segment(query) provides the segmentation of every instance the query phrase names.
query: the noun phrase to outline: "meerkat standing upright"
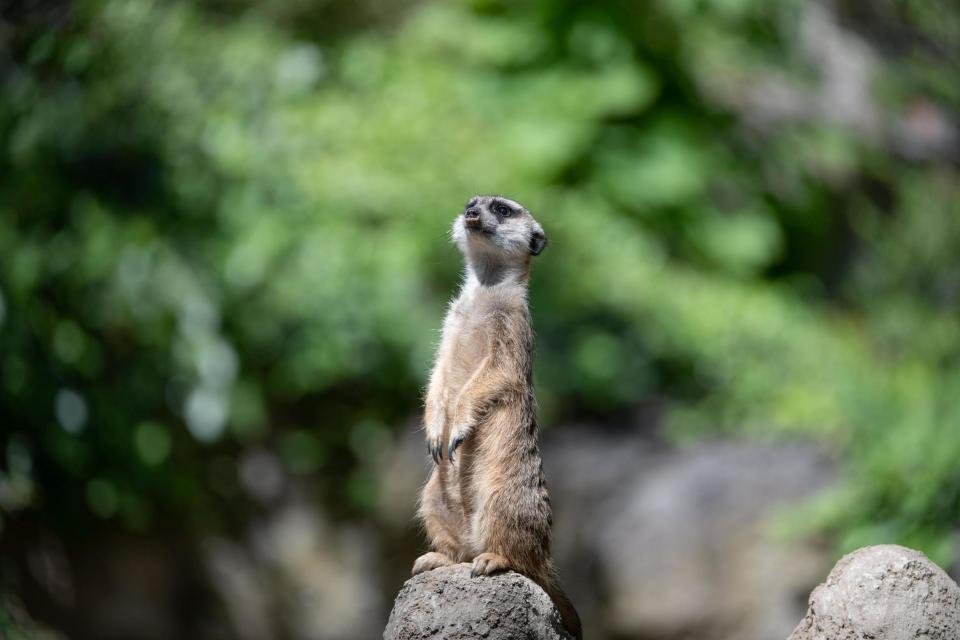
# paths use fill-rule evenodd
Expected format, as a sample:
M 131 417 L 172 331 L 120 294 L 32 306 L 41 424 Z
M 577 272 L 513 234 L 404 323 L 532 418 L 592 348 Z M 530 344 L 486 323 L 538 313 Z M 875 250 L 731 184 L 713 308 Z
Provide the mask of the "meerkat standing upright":
M 452 237 L 466 258 L 466 276 L 459 295 L 450 305 L 426 396 L 424 420 L 429 452 L 436 464 L 421 495 L 420 512 L 432 550 L 416 559 L 412 574 L 463 561 L 472 561 L 472 577 L 513 569 L 537 582 L 557 605 L 567 630 L 578 639 L 581 635 L 579 616 L 561 588 L 550 554 L 552 516 L 537 440 L 536 402 L 532 385 L 533 335 L 527 299 L 530 259 L 543 250 L 548 242 L 541 226 L 522 205 L 503 197 L 479 196 L 471 199 L 453 224 Z

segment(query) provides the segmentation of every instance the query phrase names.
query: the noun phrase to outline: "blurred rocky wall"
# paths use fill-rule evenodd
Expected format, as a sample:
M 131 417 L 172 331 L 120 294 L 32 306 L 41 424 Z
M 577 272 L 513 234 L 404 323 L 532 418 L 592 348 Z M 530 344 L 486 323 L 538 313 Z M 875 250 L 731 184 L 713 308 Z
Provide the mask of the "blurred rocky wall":
M 600 427 L 582 426 L 544 433 L 543 455 L 554 508 L 554 552 L 565 584 L 583 619 L 586 636 L 597 638 L 683 638 L 761 640 L 787 636 L 804 614 L 807 595 L 827 571 L 832 559 L 827 549 L 799 540 L 779 540 L 770 524 L 777 511 L 806 499 L 831 482 L 835 472 L 826 454 L 804 444 L 750 444 L 719 440 L 678 449 L 636 432 L 611 432 Z M 414 513 L 416 494 L 429 468 L 418 433 L 411 433 L 384 471 L 383 515 L 398 538 L 413 539 L 419 546 L 406 552 L 397 548 L 383 565 L 390 568 L 384 597 L 387 603 L 399 588 L 424 541 L 409 523 Z

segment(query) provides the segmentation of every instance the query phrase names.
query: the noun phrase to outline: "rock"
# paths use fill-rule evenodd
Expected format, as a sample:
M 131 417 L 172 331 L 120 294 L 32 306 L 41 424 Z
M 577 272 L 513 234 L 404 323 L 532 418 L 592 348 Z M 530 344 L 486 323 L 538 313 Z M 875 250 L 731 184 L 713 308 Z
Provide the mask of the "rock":
M 494 576 L 470 578 L 470 564 L 463 563 L 422 573 L 407 581 L 398 595 L 383 636 L 385 640 L 463 640 L 481 638 L 489 640 L 571 640 L 563 629 L 559 614 L 550 599 L 540 587 L 522 575 L 511 572 Z
M 769 526 L 779 509 L 791 507 L 827 485 L 835 477 L 829 459 L 813 447 L 796 444 L 771 445 L 715 441 L 677 449 L 616 436 L 604 447 L 600 435 L 584 434 L 580 442 L 570 433 L 544 453 L 555 510 L 555 550 L 562 579 L 582 616 L 586 636 L 653 637 L 671 640 L 698 637 L 720 640 L 766 640 L 786 637 L 803 614 L 806 598 L 831 564 L 826 553 L 813 544 L 777 541 Z M 582 547 L 567 548 L 572 539 Z
M 894 545 L 880 545 L 860 549 L 845 556 L 837 563 L 825 582 L 816 588 L 810 596 L 808 612 L 788 640 L 859 640 L 866 638 L 889 640 L 957 640 L 960 636 L 960 587 L 921 552 Z

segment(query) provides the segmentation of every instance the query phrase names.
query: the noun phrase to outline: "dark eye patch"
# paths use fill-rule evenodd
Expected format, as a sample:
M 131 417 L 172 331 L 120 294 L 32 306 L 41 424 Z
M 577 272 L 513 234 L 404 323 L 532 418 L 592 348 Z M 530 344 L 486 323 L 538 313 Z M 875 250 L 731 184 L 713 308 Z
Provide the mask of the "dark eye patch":
M 511 216 L 515 213 L 513 209 L 507 205 L 501 202 L 497 202 L 493 206 L 494 211 L 498 216 L 506 218 Z

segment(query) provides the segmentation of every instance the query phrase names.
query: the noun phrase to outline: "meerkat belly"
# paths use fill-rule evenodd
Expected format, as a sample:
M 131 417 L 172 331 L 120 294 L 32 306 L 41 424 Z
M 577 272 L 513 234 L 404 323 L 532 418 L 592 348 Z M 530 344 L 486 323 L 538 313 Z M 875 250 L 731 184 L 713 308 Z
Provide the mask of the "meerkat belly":
M 464 498 L 464 514 L 469 524 L 466 543 L 474 554 L 492 551 L 503 554 L 508 549 L 529 558 L 549 539 L 550 506 L 543 475 L 539 452 L 527 429 L 513 423 L 516 413 L 508 407 L 501 407 L 494 410 L 488 418 L 490 422 L 476 440 L 469 463 L 472 469 L 461 491 Z

